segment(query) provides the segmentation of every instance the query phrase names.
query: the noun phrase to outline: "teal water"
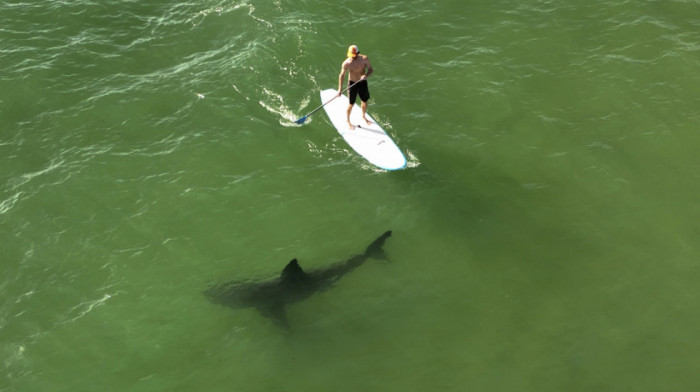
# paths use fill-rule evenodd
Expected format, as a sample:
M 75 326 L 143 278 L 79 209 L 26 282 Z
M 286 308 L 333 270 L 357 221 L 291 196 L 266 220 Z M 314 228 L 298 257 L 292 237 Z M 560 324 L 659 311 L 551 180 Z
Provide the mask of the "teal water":
M 700 271 L 700 180 L 700 3 L 694 0 L 636 1 L 359 1 L 345 4 L 327 1 L 102 1 L 0 2 L 0 367 L 0 391 L 267 391 L 271 390 L 688 391 L 699 385 Z M 388 228 L 395 234 L 385 243 L 389 261 L 371 260 L 327 291 L 287 309 L 292 331 L 286 334 L 252 309 L 234 310 L 209 303 L 201 293 L 216 282 L 275 277 L 293 256 L 309 269 L 349 258 Z M 398 172 L 378 171 L 349 149 L 320 111 L 300 127 L 293 122 L 319 105 L 318 90 L 335 87 L 345 49 L 355 43 L 373 62 L 370 111 L 407 155 L 410 167 Z

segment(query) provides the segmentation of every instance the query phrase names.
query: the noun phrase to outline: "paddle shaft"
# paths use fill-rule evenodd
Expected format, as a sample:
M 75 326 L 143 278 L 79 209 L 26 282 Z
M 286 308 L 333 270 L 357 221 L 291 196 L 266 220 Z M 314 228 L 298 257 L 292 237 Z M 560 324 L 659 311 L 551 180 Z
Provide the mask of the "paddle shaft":
M 305 119 L 310 116 L 314 113 L 319 110 L 345 92 L 350 88 L 361 81 L 361 80 L 351 84 L 339 93 L 338 95 L 324 103 L 318 107 L 308 114 L 301 118 Z

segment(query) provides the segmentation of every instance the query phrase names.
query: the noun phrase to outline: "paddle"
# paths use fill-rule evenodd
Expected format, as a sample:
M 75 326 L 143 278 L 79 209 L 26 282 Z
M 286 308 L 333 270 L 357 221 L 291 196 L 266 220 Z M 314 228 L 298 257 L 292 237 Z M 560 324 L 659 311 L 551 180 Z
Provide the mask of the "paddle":
M 307 119 L 307 118 L 320 109 L 332 101 L 340 95 L 341 95 L 350 88 L 356 84 L 360 82 L 358 81 L 352 84 L 351 84 L 343 90 L 340 93 L 340 94 L 329 100 L 318 107 L 311 112 L 306 115 L 295 121 L 298 124 L 303 124 Z

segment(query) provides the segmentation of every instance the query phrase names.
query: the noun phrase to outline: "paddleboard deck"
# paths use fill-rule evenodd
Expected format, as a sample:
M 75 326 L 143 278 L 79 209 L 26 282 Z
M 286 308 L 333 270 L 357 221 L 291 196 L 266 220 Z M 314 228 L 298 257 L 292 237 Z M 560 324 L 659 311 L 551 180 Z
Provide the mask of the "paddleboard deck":
M 320 92 L 322 104 L 327 102 L 324 108 L 331 122 L 347 143 L 359 154 L 372 164 L 382 169 L 389 170 L 396 170 L 404 168 L 407 163 L 406 158 L 391 138 L 367 112 L 366 118 L 372 123 L 368 124 L 362 117 L 361 107 L 355 103 L 351 112 L 350 121 L 356 128 L 352 131 L 347 122 L 347 108 L 349 104 L 348 96 L 344 94 L 336 98 L 337 90 L 327 89 Z

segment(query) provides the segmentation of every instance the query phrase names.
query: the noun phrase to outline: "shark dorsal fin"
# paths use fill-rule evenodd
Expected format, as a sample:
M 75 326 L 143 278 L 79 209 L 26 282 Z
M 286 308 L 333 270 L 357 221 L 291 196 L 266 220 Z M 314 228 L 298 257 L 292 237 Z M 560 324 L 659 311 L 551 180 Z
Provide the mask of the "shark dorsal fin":
M 281 276 L 282 280 L 293 280 L 301 278 L 306 275 L 299 265 L 296 258 L 291 260 L 283 270 Z

